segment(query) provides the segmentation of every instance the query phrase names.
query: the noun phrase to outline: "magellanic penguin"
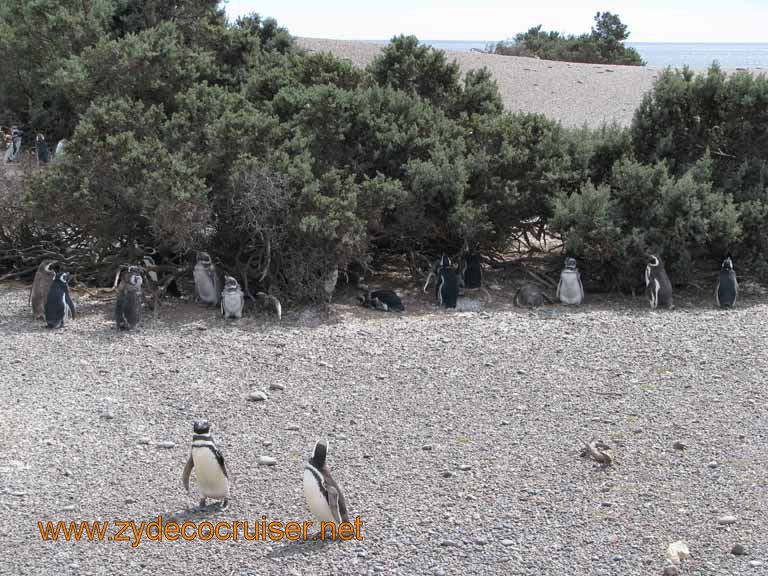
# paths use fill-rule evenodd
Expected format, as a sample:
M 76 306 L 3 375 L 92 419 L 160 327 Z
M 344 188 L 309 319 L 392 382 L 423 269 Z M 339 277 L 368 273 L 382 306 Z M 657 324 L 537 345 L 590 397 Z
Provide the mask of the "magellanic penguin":
M 715 290 L 715 300 L 717 305 L 721 307 L 734 307 L 736 303 L 738 292 L 738 286 L 737 279 L 730 254 L 723 261 Z
M 63 326 L 65 319 L 75 318 L 75 307 L 70 297 L 67 283 L 69 275 L 65 272 L 56 273 L 56 275 L 50 287 L 44 307 L 44 315 L 48 328 L 58 328 Z
M 394 311 L 403 312 L 405 308 L 399 296 L 393 290 L 376 290 L 372 291 L 367 291 L 362 294 L 358 298 L 362 306 L 377 310 L 386 311 Z
M 224 319 L 241 319 L 244 305 L 244 294 L 239 285 L 238 281 L 233 277 L 229 276 L 225 276 L 224 288 L 221 294 L 221 312 Z
M 584 292 L 579 272 L 577 268 L 577 263 L 575 259 L 568 257 L 565 262 L 565 266 L 561 273 L 559 282 L 557 287 L 556 296 L 563 304 L 572 305 L 580 305 L 584 297 Z
M 463 258 L 463 263 L 462 276 L 464 287 L 467 289 L 473 289 L 482 287 L 482 279 L 483 275 L 480 255 L 476 253 L 466 253 Z
M 222 509 L 227 507 L 230 494 L 228 476 L 223 455 L 216 445 L 210 432 L 210 426 L 207 420 L 194 421 L 193 428 L 194 432 L 192 442 L 191 453 L 183 472 L 182 477 L 183 486 L 189 493 L 189 479 L 194 466 L 196 470 L 197 481 L 202 498 L 200 504 L 201 509 L 206 506 L 206 498 L 222 500 Z
M 659 306 L 672 308 L 672 286 L 661 259 L 655 255 L 650 255 L 645 274 L 646 288 L 649 298 L 651 309 L 655 309 Z
M 436 279 L 436 289 L 435 296 L 438 304 L 450 308 L 456 308 L 458 295 L 458 277 L 456 271 L 452 266 L 450 258 L 447 255 L 443 254 L 440 260 L 435 266 L 434 270 L 428 275 L 423 291 L 426 292 L 433 275 Z
M 133 268 L 120 284 L 120 291 L 117 299 L 115 311 L 115 319 L 117 328 L 122 330 L 134 328 L 141 321 L 142 295 L 142 276 Z
M 36 150 L 37 158 L 38 162 L 43 163 L 48 163 L 50 160 L 50 154 L 48 146 L 44 136 L 39 133 L 36 138 Z
M 196 295 L 198 300 L 210 306 L 218 305 L 221 294 L 221 283 L 215 266 L 209 254 L 201 251 L 197 253 L 197 261 L 193 271 Z
M 309 509 L 320 524 L 321 532 L 323 522 L 329 522 L 337 524 L 349 521 L 345 499 L 341 488 L 332 477 L 326 462 L 328 443 L 321 440 L 315 444 L 311 457 L 305 466 L 303 480 L 304 492 Z
M 255 296 L 257 298 L 260 305 L 263 310 L 273 313 L 277 318 L 279 322 L 282 317 L 282 306 L 279 300 L 275 296 L 262 292 L 257 292 Z
M 32 287 L 30 294 L 30 302 L 35 319 L 44 317 L 44 308 L 50 288 L 56 274 L 52 267 L 58 261 L 47 259 L 41 262 L 35 274 Z
M 545 296 L 541 288 L 532 284 L 526 284 L 519 289 L 515 296 L 514 302 L 517 307 L 539 307 L 543 305 L 545 301 Z

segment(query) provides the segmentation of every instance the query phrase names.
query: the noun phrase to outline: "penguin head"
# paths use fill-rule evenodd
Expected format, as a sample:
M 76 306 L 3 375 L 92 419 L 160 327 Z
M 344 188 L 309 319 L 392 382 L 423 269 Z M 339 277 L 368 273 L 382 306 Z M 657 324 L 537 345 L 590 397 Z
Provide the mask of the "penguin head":
M 207 434 L 210 429 L 210 423 L 206 420 L 198 420 L 193 423 L 193 429 L 195 434 Z
M 441 264 L 440 262 L 441 267 L 450 267 L 451 265 L 451 261 L 448 255 L 444 254 L 443 254 L 441 258 Z
M 58 264 L 58 260 L 46 259 L 41 262 L 39 266 L 39 270 L 44 271 L 48 273 L 55 273 L 53 269 L 52 269 L 54 265 Z
M 144 255 L 142 259 L 144 264 L 147 266 L 154 266 L 157 264 L 156 263 L 153 257 L 149 255 Z
M 569 257 L 567 257 L 565 263 L 565 268 L 568 269 L 572 269 L 572 270 L 577 268 L 577 262 L 575 258 Z
M 725 270 L 731 270 L 733 269 L 733 265 L 732 260 L 730 254 L 723 260 L 722 265 L 722 269 Z
M 39 133 L 38 133 L 36 137 L 36 140 L 37 142 L 41 142 L 45 141 L 45 138 L 43 134 Z
M 653 268 L 657 267 L 661 264 L 661 260 L 657 255 L 653 254 L 652 254 L 648 256 L 648 266 L 652 267 Z
M 68 283 L 69 274 L 66 272 L 57 272 L 55 276 L 54 280 L 58 282 L 60 282 L 65 285 Z
M 310 460 L 316 467 L 321 468 L 325 465 L 326 458 L 327 454 L 328 442 L 327 440 L 318 440 L 313 449 L 312 455 Z
M 197 262 L 204 264 L 210 264 L 212 261 L 211 257 L 209 253 L 202 251 L 198 251 L 197 254 L 196 259 L 197 257 Z
M 225 290 L 230 290 L 234 291 L 238 289 L 239 287 L 239 283 L 234 277 L 226 275 L 228 276 L 225 276 L 225 282 L 224 286 Z

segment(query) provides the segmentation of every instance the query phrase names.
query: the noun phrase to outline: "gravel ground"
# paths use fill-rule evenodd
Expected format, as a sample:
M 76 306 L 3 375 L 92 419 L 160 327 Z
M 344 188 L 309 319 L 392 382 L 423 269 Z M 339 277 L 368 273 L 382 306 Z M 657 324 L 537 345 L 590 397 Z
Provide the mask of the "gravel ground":
M 78 574 L 424 574 L 661 575 L 668 544 L 685 539 L 692 553 L 681 574 L 765 574 L 768 567 L 766 356 L 768 301 L 763 295 L 745 299 L 735 311 L 721 312 L 696 295 L 678 299 L 675 311 L 653 313 L 640 298 L 593 297 L 580 310 L 552 306 L 533 312 L 511 309 L 507 290 L 490 291 L 482 300 L 482 312 L 437 311 L 414 290 L 404 294 L 408 312 L 401 316 L 357 309 L 348 293 L 337 296 L 329 321 L 311 311 L 289 314 L 282 324 L 255 315 L 227 324 L 210 311 L 185 302 L 172 303 L 135 333 L 118 334 L 109 319 L 112 301 L 74 294 L 81 316 L 61 330 L 50 332 L 28 314 L 26 287 L 0 285 L 0 416 L 8 437 L 0 465 L 0 509 L 6 519 L 0 527 L 0 573 L 9 575 Z M 233 542 L 142 542 L 135 548 L 124 542 L 41 542 L 37 520 L 178 520 L 310 520 L 302 492 L 302 465 L 319 437 L 330 439 L 329 464 L 346 492 L 351 514 L 361 516 L 363 541 L 339 543 Z M 231 505 L 226 511 L 193 512 L 198 498 L 185 494 L 179 479 L 189 451 L 192 420 L 206 417 L 227 460 L 233 484 Z M 613 447 L 617 463 L 609 469 L 579 457 L 581 439 L 601 438 Z M 247 394 L 265 389 L 269 400 L 249 403 Z M 258 466 L 260 455 L 275 457 L 276 466 Z M 747 547 L 745 557 L 729 553 L 737 542 Z M 736 517 L 732 525 L 717 523 L 725 514 Z M 268 390 L 271 383 L 284 384 L 285 390 Z

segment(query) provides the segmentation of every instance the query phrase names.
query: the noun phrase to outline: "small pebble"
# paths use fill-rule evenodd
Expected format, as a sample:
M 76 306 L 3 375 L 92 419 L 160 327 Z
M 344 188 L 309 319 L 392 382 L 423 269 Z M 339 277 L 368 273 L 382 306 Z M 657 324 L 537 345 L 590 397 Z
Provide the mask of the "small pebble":
M 248 394 L 247 400 L 256 402 L 261 401 L 265 401 L 269 398 L 266 393 L 262 391 L 255 391 Z
M 488 543 L 488 539 L 482 536 L 476 539 L 475 542 L 478 545 L 487 545 Z
M 746 553 L 746 549 L 742 544 L 738 543 L 732 547 L 731 553 L 738 556 L 747 554 Z
M 708 467 L 713 469 L 718 467 L 719 465 L 719 463 L 715 461 L 712 461 L 707 464 Z
M 422 450 L 427 451 L 431 451 L 433 448 L 434 447 L 430 444 L 426 444 L 422 446 Z
M 73 476 L 73 472 L 69 469 L 65 469 L 64 472 L 64 476 L 68 477 L 72 477 Z
M 300 430 L 300 426 L 296 424 L 290 424 L 286 426 L 286 430 L 289 431 L 298 431 Z
M 684 443 L 679 441 L 675 441 L 677 442 L 674 442 L 673 447 L 675 450 L 679 450 L 681 451 L 686 449 L 689 447 Z
M 262 455 L 257 458 L 257 464 L 262 465 L 269 466 L 273 466 L 277 463 L 276 459 L 271 457 Z
M 463 464 L 462 464 L 458 466 L 458 469 L 461 471 L 467 471 L 471 470 L 471 465 Z
M 157 447 L 165 449 L 170 449 L 175 447 L 176 445 L 174 442 L 170 441 L 163 441 L 158 443 L 157 442 Z
M 624 557 L 621 555 L 615 555 L 612 557 L 612 561 L 623 561 Z
M 737 519 L 735 516 L 731 515 L 725 515 L 723 516 L 718 518 L 717 523 L 720 525 L 731 525 L 735 523 L 736 523 Z
M 100 417 L 103 419 L 110 420 L 115 418 L 115 416 L 114 412 L 110 411 L 105 411 L 107 412 L 102 413 Z
M 440 542 L 440 546 L 445 547 L 456 547 L 460 544 L 452 540 L 443 540 Z
M 666 566 L 663 571 L 663 576 L 679 576 L 680 572 L 678 567 L 673 565 L 669 565 L 671 566 Z
M 763 565 L 763 562 L 759 560 L 753 560 L 748 562 L 749 566 L 754 567 L 759 567 Z
M 454 475 L 456 474 L 451 471 L 446 471 L 442 473 L 442 477 L 446 478 L 450 478 L 456 476 Z
M 64 506 L 61 510 L 64 512 L 73 511 L 77 508 L 73 505 L 68 505 L 66 506 Z
M 143 437 L 139 439 L 138 444 L 141 445 L 148 445 L 151 443 L 151 439 L 148 437 Z
M 272 390 L 283 390 L 285 389 L 285 385 L 281 383 L 276 382 L 272 382 L 271 384 L 270 382 L 269 388 Z
M 446 572 L 441 568 L 436 568 L 434 572 L 434 576 L 445 576 Z
M 507 539 L 503 539 L 502 541 L 501 539 L 501 544 L 506 547 L 508 547 L 514 545 L 514 541 Z
M 270 440 L 265 440 L 262 442 L 263 446 L 268 447 L 272 445 L 272 441 Z
M 124 499 L 124 503 L 127 504 L 132 504 L 137 502 L 137 500 L 133 498 L 129 497 L 127 497 Z

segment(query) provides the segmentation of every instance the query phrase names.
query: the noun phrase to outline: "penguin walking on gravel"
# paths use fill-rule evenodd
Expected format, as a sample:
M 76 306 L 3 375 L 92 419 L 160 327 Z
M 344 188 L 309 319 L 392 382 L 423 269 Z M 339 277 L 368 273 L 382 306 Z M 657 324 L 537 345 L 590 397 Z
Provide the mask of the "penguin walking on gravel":
M 75 307 L 70 297 L 67 283 L 69 277 L 67 272 L 60 272 L 55 274 L 54 280 L 51 284 L 44 307 L 44 315 L 48 328 L 56 328 L 63 327 L 65 320 L 75 318 Z
M 565 266 L 561 273 L 555 296 L 564 304 L 571 305 L 580 305 L 584 297 L 584 291 L 579 272 L 577 268 L 577 263 L 574 258 L 570 257 L 565 260 Z
M 41 262 L 35 274 L 29 300 L 35 318 L 44 318 L 44 309 L 48 294 L 55 277 L 55 272 L 52 268 L 57 262 L 56 260 L 46 259 Z
M 142 276 L 132 266 L 120 286 L 120 292 L 117 299 L 115 311 L 115 320 L 118 329 L 125 330 L 134 328 L 141 321 L 142 295 Z
M 223 455 L 216 445 L 210 432 L 210 424 L 206 419 L 193 422 L 193 436 L 190 456 L 183 471 L 182 482 L 185 489 L 189 494 L 189 481 L 193 466 L 196 471 L 197 482 L 202 496 L 200 503 L 200 509 L 205 507 L 207 498 L 222 500 L 222 509 L 227 507 L 230 494 L 228 476 Z
M 202 251 L 197 253 L 197 261 L 193 270 L 193 274 L 195 285 L 195 290 L 198 300 L 210 306 L 215 306 L 219 304 L 221 293 L 221 282 L 216 267 L 208 253 Z
M 715 291 L 715 300 L 717 305 L 721 307 L 734 307 L 736 303 L 738 292 L 738 286 L 737 279 L 730 254 L 723 260 Z
M 244 294 L 239 285 L 238 281 L 233 277 L 229 276 L 225 276 L 225 281 L 224 288 L 221 294 L 221 312 L 224 319 L 241 319 L 244 305 Z
M 329 522 L 336 524 L 343 522 L 350 522 L 345 499 L 341 488 L 332 477 L 326 462 L 328 442 L 321 440 L 316 442 L 311 457 L 306 464 L 303 477 L 304 493 L 309 508 L 313 515 L 319 523 L 322 532 L 322 523 Z
M 656 255 L 650 255 L 646 268 L 645 275 L 646 289 L 649 299 L 651 309 L 655 310 L 659 305 L 668 308 L 672 308 L 672 286 L 661 259 Z

